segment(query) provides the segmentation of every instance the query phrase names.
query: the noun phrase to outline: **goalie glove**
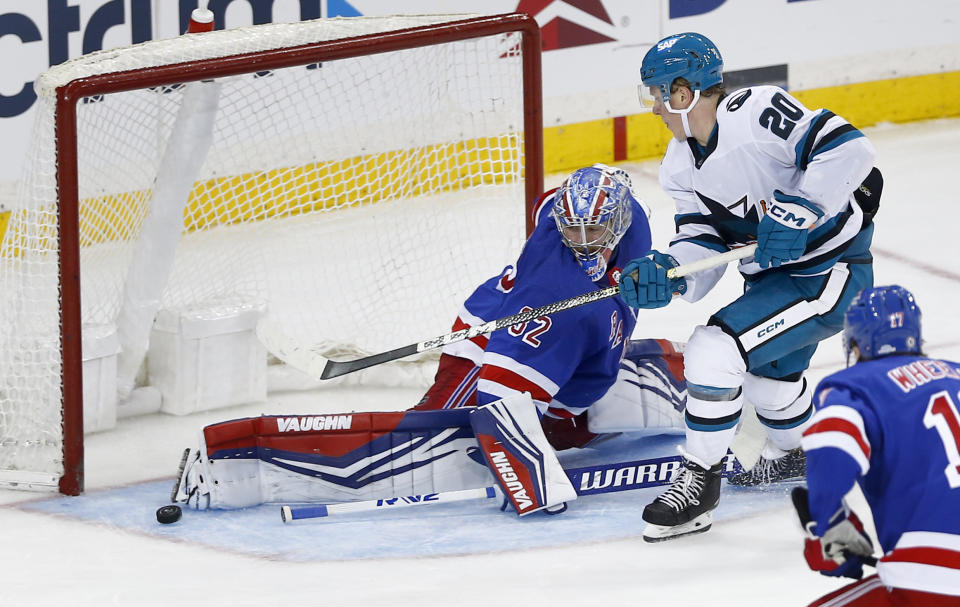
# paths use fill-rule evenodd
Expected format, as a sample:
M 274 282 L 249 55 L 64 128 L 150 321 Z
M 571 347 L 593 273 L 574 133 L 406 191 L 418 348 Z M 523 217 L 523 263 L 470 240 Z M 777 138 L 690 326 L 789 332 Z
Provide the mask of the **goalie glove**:
M 755 259 L 762 268 L 777 267 L 784 263 L 798 259 L 802 256 L 806 248 L 809 228 L 825 213 L 805 198 L 785 194 L 778 190 L 774 190 L 772 203 L 758 225 Z
M 523 393 L 477 407 L 470 412 L 470 422 L 486 463 L 501 489 L 519 516 L 546 509 L 550 513 L 563 512 L 565 502 L 576 499 L 577 494 L 545 436 L 529 393 Z
M 872 556 L 873 550 L 872 542 L 866 533 L 862 523 L 854 512 L 841 508 L 833 517 L 827 530 L 819 535 L 809 511 L 808 492 L 805 487 L 796 487 L 792 493 L 792 499 L 805 532 L 804 556 L 809 567 L 825 576 L 861 579 L 863 575 L 863 563 L 875 562 Z

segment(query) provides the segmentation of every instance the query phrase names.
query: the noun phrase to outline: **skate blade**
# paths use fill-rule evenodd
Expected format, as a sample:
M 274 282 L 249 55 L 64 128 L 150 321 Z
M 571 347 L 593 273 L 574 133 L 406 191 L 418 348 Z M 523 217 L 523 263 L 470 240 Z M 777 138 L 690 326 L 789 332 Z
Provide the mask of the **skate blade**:
M 649 543 L 653 543 L 665 541 L 688 535 L 692 535 L 706 532 L 712 527 L 712 512 L 706 512 L 689 522 L 674 526 L 665 526 L 650 524 L 647 525 L 643 532 L 643 540 Z

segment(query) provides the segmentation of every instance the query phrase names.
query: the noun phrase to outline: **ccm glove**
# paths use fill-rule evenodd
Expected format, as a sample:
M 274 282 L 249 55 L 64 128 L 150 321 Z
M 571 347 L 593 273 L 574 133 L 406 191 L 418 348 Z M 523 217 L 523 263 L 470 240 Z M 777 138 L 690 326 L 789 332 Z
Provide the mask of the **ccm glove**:
M 757 249 L 754 258 L 762 268 L 777 267 L 784 263 L 800 258 L 804 254 L 810 227 L 825 213 L 805 198 L 785 194 L 776 189 L 773 194 L 774 199 L 767 212 L 759 223 L 757 235 Z
M 682 277 L 672 279 L 667 277 L 667 270 L 678 266 L 678 262 L 671 256 L 654 250 L 644 257 L 633 260 L 622 269 L 620 280 L 620 296 L 630 307 L 645 309 L 659 308 L 667 305 L 672 299 L 674 293 L 681 294 L 686 292 L 686 280 Z
M 864 557 L 873 562 L 873 545 L 860 520 L 852 511 L 848 513 L 842 508 L 830 522 L 830 526 L 821 536 L 817 535 L 816 523 L 810 519 L 806 487 L 798 487 L 793 490 L 792 498 L 805 532 L 804 556 L 811 570 L 817 571 L 826 576 L 862 579 L 863 573 Z

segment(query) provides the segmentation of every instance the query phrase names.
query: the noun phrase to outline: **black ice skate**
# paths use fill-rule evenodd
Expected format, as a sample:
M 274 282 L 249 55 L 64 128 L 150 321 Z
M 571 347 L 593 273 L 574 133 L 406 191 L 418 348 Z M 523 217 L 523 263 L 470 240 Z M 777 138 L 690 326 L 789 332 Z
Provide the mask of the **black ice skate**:
M 772 483 L 786 481 L 801 480 L 805 479 L 806 465 L 805 453 L 798 447 L 775 459 L 768 459 L 762 456 L 755 466 L 749 471 L 728 477 L 729 484 L 740 486 L 764 486 Z
M 643 518 L 648 524 L 643 533 L 644 540 L 648 542 L 657 542 L 681 536 L 705 532 L 712 526 L 712 511 L 719 503 L 722 462 L 706 469 L 684 456 L 683 465 L 668 490 L 661 495 L 644 509 Z

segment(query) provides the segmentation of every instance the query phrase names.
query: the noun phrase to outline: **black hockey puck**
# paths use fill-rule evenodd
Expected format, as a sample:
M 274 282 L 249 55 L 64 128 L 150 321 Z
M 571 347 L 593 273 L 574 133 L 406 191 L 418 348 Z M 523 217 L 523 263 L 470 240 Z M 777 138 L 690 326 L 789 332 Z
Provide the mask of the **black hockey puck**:
M 164 524 L 171 524 L 177 522 L 182 517 L 182 511 L 180 507 L 176 505 L 168 505 L 160 508 L 156 511 L 156 517 L 158 522 Z

